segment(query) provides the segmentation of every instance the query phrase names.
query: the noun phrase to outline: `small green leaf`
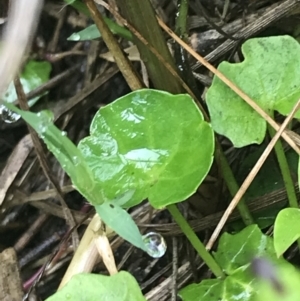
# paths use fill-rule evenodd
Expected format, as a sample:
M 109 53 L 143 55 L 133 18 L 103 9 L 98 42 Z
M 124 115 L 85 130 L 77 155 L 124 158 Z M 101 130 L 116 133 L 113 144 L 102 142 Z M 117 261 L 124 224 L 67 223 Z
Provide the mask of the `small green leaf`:
M 296 40 L 288 36 L 274 36 L 276 37 L 259 38 L 251 39 L 245 42 L 242 46 L 242 51 L 245 58 L 243 62 L 234 64 L 223 62 L 219 65 L 218 69 L 256 102 L 262 108 L 267 112 L 272 112 L 275 110 L 284 115 L 287 115 L 300 97 L 300 58 L 299 54 L 300 50 L 300 45 Z M 217 77 L 214 77 L 213 82 L 206 95 L 206 98 L 213 128 L 216 132 L 227 137 L 231 140 L 235 147 L 242 147 L 254 143 L 262 143 L 266 132 L 266 121 L 257 113 L 243 100 Z M 300 118 L 300 111 L 295 115 Z
M 51 64 L 45 61 L 41 62 L 31 60 L 26 64 L 24 69 L 20 76 L 20 80 L 23 87 L 25 93 L 27 93 L 38 87 L 47 81 L 48 81 L 50 75 L 51 69 Z M 12 103 L 17 99 L 15 88 L 13 83 L 10 83 L 9 87 L 1 99 L 5 102 Z M 29 106 L 35 105 L 36 101 L 43 95 L 40 95 L 28 101 Z
M 285 208 L 279 212 L 275 221 L 274 230 L 274 246 L 276 253 L 278 257 L 282 255 L 300 236 L 300 209 L 296 208 Z
M 91 40 L 96 39 L 101 37 L 101 34 L 95 24 L 93 24 L 82 30 L 78 32 L 72 34 L 67 40 L 72 41 L 78 41 Z M 107 18 L 104 18 L 105 23 L 106 23 L 114 35 L 115 34 L 116 34 L 130 41 L 132 40 L 132 35 L 130 31 L 111 20 Z
M 94 274 L 80 274 L 73 276 L 71 280 L 60 290 L 52 296 L 47 299 L 47 301 L 81 301 L 85 300 L 90 301 L 146 301 L 142 294 L 140 289 L 134 277 L 126 272 L 123 271 L 111 276 L 98 275 Z
M 137 226 L 133 220 L 130 214 L 129 214 L 117 204 L 112 202 L 107 201 L 102 204 L 95 206 L 96 211 L 104 222 L 119 235 L 126 240 L 135 246 L 145 251 L 146 251 L 145 245 L 142 239 L 142 237 Z
M 258 257 L 266 255 L 271 259 L 277 259 L 273 246 L 273 242 L 271 238 L 263 234 L 257 225 L 252 225 L 247 227 L 237 234 L 233 235 L 226 233 L 223 234 L 219 242 L 218 251 L 213 254 L 216 260 L 225 272 L 229 275 L 233 274 L 236 270 L 242 266 L 249 264 L 254 257 Z
M 248 267 L 237 271 L 234 274 L 227 277 L 224 280 L 220 279 L 214 279 L 204 280 L 199 284 L 193 284 L 187 286 L 179 292 L 179 296 L 181 297 L 183 301 L 252 301 L 256 293 L 256 287 L 254 286 L 255 280 L 251 274 Z
M 261 232 L 257 225 L 251 225 L 234 235 L 224 233 L 220 240 L 217 252 L 213 254 L 217 262 L 227 275 L 226 279 L 215 279 L 205 280 L 198 284 L 189 285 L 179 292 L 180 297 L 185 301 L 234 301 L 238 300 L 243 301 L 253 301 L 259 293 L 257 289 L 257 278 L 250 271 L 250 262 L 256 257 L 266 257 L 274 261 L 276 266 L 280 265 L 289 265 L 284 259 L 278 259 L 276 256 L 272 239 Z
M 108 199 L 112 199 L 129 191 L 134 191 L 132 198 L 124 207 L 129 207 L 139 203 L 147 198 L 154 207 L 160 208 L 183 200 L 193 194 L 207 174 L 213 161 L 214 143 L 214 136 L 210 125 L 204 121 L 201 113 L 189 95 L 174 95 L 161 91 L 145 89 L 133 92 L 100 109 L 93 119 L 90 129 L 90 136 L 80 141 L 79 147 Z

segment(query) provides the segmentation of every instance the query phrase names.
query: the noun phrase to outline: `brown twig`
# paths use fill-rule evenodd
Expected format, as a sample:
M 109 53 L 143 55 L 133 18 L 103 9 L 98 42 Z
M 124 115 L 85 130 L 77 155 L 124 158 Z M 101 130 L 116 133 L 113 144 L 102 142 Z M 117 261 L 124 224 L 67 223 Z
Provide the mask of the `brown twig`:
M 17 251 L 15 252 L 19 252 L 26 247 L 29 242 L 40 229 L 41 227 L 49 217 L 50 215 L 43 213 L 44 214 L 40 214 L 33 224 L 30 225 L 30 226 L 18 240 L 15 244 L 13 248 Z
M 73 75 L 76 70 L 80 68 L 81 64 L 76 64 L 78 65 L 73 66 L 59 74 L 50 79 L 46 82 L 42 84 L 38 87 L 32 90 L 26 94 L 26 97 L 27 101 L 44 93 L 55 87 L 59 84 L 64 80 Z M 15 105 L 18 104 L 17 98 L 14 102 Z
M 91 16 L 102 35 L 102 37 L 108 48 L 114 56 L 115 61 L 129 86 L 133 91 L 135 90 L 142 89 L 144 86 L 139 76 L 134 69 L 131 63 L 122 50 L 108 27 L 104 21 L 102 16 L 98 10 L 93 0 L 84 0 L 90 12 Z
M 151 45 L 148 42 L 132 25 L 128 23 L 126 19 L 125 19 L 116 11 L 111 8 L 108 4 L 101 0 L 95 0 L 96 2 L 100 4 L 108 10 L 114 15 L 116 19 L 120 20 L 144 45 L 148 47 L 150 51 L 154 54 L 161 63 L 165 65 L 166 68 L 170 73 L 173 76 L 179 81 L 182 86 L 186 91 L 196 102 L 201 111 L 204 116 L 205 120 L 209 121 L 209 118 L 206 112 L 200 102 L 196 96 L 185 82 L 179 75 L 175 69 L 166 61 L 164 59 L 156 49 Z
M 226 32 L 219 26 L 211 20 L 201 2 L 201 0 L 197 0 L 199 1 L 195 1 L 196 10 L 195 10 L 197 14 L 197 12 L 201 12 L 201 13 L 205 19 L 209 24 L 212 27 L 219 33 L 228 39 L 236 41 L 239 41 L 240 39 L 239 37 L 235 37 L 230 34 Z

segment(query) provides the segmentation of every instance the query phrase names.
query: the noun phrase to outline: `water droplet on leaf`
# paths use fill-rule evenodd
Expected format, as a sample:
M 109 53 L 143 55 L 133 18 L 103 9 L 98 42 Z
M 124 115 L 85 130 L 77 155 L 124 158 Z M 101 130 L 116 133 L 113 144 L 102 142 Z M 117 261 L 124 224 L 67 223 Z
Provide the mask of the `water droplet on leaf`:
M 155 232 L 150 232 L 148 233 L 142 237 L 146 247 L 147 254 L 154 258 L 159 258 L 163 256 L 165 254 L 167 247 L 166 243 L 162 235 L 159 234 Z
M 54 117 L 53 113 L 52 112 L 47 110 L 44 110 L 40 112 L 36 115 L 40 118 L 40 122 L 38 126 L 38 131 L 40 135 L 43 133 L 45 133 L 48 127 L 53 123 Z
M 74 156 L 72 157 L 73 163 L 75 166 L 79 165 L 81 161 L 79 157 L 78 156 Z
M 63 136 L 67 136 L 67 132 L 66 131 L 62 131 L 61 134 Z
M 44 110 L 36 114 L 45 122 L 46 122 L 50 123 L 53 122 L 54 118 L 54 114 L 50 111 L 48 110 Z
M 19 120 L 21 116 L 18 114 L 8 109 L 3 105 L 1 105 L 0 108 L 0 112 L 1 118 L 4 122 L 9 123 L 13 123 Z

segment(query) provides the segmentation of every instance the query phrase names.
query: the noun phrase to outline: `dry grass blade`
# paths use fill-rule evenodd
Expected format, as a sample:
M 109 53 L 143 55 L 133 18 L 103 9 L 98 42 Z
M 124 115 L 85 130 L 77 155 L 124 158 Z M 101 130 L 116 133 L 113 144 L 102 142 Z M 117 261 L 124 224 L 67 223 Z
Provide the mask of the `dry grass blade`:
M 206 247 L 209 251 L 218 237 L 221 231 L 229 217 L 248 188 L 259 171 L 261 167 L 267 158 L 286 127 L 292 119 L 294 115 L 300 107 L 300 99 L 297 103 L 293 109 L 290 113 L 286 118 L 275 135 L 272 139 L 263 153 L 243 183 L 235 196 L 232 200 L 222 217 L 219 223 L 213 233 Z
M 135 71 L 131 63 L 124 53 L 115 39 L 112 33 L 108 27 L 105 23 L 93 0 L 85 0 L 86 6 L 87 6 L 96 25 L 99 31 L 102 35 L 102 37 L 111 53 L 112 53 L 119 68 L 125 79 L 132 90 L 142 89 L 144 86 L 138 75 Z
M 59 289 L 60 289 L 68 283 L 72 276 L 84 272 L 91 272 L 99 256 L 96 246 L 93 241 L 94 241 L 94 231 L 99 229 L 102 223 L 97 213 L 86 229 L 84 234 L 68 268 L 60 284 Z
M 33 146 L 32 141 L 30 135 L 26 135 L 25 137 L 21 139 L 9 157 L 3 170 L 0 177 L 0 206 L 1 206 L 6 196 L 8 190 L 18 174 L 24 162 L 28 156 Z
M 95 244 L 98 251 L 110 275 L 113 275 L 118 273 L 118 269 L 117 269 L 113 253 L 108 239 L 103 229 L 99 229 L 95 234 L 94 232 L 94 241 L 93 243 Z

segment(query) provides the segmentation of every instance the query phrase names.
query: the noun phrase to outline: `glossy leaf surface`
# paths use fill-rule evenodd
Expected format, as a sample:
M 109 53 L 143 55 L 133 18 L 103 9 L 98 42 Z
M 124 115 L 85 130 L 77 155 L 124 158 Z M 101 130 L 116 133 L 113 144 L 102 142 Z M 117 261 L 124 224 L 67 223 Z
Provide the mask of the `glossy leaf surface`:
M 50 74 L 52 68 L 50 63 L 45 61 L 40 62 L 38 61 L 30 60 L 26 65 L 20 76 L 20 80 L 23 87 L 25 93 L 27 93 L 38 87 L 44 83 L 49 80 Z M 8 88 L 5 94 L 3 95 L 2 99 L 4 102 L 13 103 L 17 98 L 15 88 L 13 83 L 11 83 Z M 43 95 L 40 95 L 28 101 L 29 106 L 31 106 Z
M 108 276 L 92 274 L 80 274 L 73 276 L 71 280 L 60 290 L 48 299 L 46 301 L 81 301 L 85 300 L 92 301 L 147 301 L 143 296 L 137 283 L 133 276 L 126 272 L 122 271 L 112 276 Z
M 276 218 L 274 228 L 274 245 L 277 255 L 277 256 L 281 256 L 300 236 L 300 209 L 296 208 L 285 208 L 279 212 Z
M 282 259 L 277 259 L 274 249 L 272 239 L 261 232 L 257 225 L 251 225 L 235 235 L 223 234 L 220 240 L 217 252 L 213 254 L 217 262 L 227 275 L 226 279 L 215 279 L 205 280 L 198 284 L 193 284 L 186 287 L 180 291 L 179 296 L 185 301 L 234 301 L 238 300 L 243 301 L 250 301 L 255 300 L 257 293 L 257 278 L 250 272 L 250 263 L 255 257 L 264 256 L 273 260 L 279 265 L 287 263 Z
M 129 191 L 133 191 L 132 197 L 123 207 L 129 207 L 139 203 L 147 198 L 154 207 L 160 208 L 170 204 L 182 201 L 193 194 L 208 172 L 212 163 L 214 148 L 214 138 L 212 129 L 203 119 L 202 115 L 192 99 L 187 95 L 174 95 L 161 91 L 145 89 L 133 92 L 100 109 L 93 119 L 90 129 L 90 136 L 84 139 L 79 143 L 79 147 L 93 172 L 94 176 L 101 185 L 107 198 L 112 199 Z
M 300 97 L 300 58 L 299 54 L 300 50 L 300 45 L 296 40 L 288 36 L 275 36 L 271 37 L 250 39 L 242 45 L 242 52 L 245 58 L 243 62 L 234 64 L 223 62 L 219 65 L 218 69 L 249 96 L 262 108 L 267 112 L 277 111 L 284 115 L 287 115 Z M 234 92 L 219 79 L 215 76 L 213 82 L 207 93 L 206 98 L 213 128 L 216 132 L 229 138 L 236 147 L 242 147 L 254 143 L 261 143 L 264 138 L 266 130 L 266 121 L 261 117 L 245 102 Z M 299 111 L 295 117 L 300 117 Z

